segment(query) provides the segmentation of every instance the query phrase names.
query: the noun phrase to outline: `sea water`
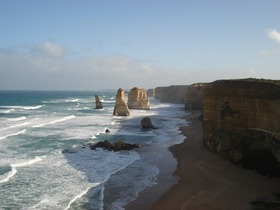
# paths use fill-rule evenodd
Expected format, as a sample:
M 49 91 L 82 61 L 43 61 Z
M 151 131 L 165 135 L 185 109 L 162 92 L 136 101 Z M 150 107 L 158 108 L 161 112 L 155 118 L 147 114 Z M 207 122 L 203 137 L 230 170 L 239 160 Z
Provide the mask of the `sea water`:
M 182 142 L 184 138 L 177 129 L 186 122 L 178 117 L 185 114 L 182 105 L 163 104 L 151 99 L 151 110 L 130 110 L 130 117 L 117 117 L 112 115 L 115 102 L 116 91 L 71 91 L 66 92 L 54 91 L 0 91 L 0 209 L 90 209 L 122 209 L 127 204 L 137 198 L 140 191 L 157 183 L 157 176 L 159 172 L 157 162 L 161 157 L 160 150 L 166 150 L 169 146 Z M 100 149 L 91 150 L 88 145 L 106 139 L 112 142 L 119 140 L 140 145 L 138 150 L 114 152 Z M 145 131 L 141 130 L 140 121 L 144 116 L 149 116 L 158 129 Z M 100 110 L 95 108 L 94 97 L 95 93 L 101 97 L 104 107 Z M 110 133 L 105 133 L 106 129 L 110 129 Z

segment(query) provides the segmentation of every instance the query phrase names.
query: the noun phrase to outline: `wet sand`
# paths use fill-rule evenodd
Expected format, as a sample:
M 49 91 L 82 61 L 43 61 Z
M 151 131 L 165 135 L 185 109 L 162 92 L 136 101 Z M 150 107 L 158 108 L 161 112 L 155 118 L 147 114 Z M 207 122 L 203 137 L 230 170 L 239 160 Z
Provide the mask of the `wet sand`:
M 193 111 L 192 114 L 185 117 L 190 124 L 180 129 L 187 138 L 182 144 L 174 145 L 170 149 L 177 161 L 177 168 L 173 174 L 177 181 L 168 182 L 171 178 L 164 171 L 164 164 L 161 167 L 158 184 L 141 192 L 136 200 L 128 205 L 125 209 L 142 210 L 152 209 L 153 210 L 174 210 L 178 209 L 195 210 L 220 210 L 228 209 L 226 210 L 273 209 L 280 209 L 280 178 L 276 177 L 272 178 L 259 175 L 253 171 L 247 170 L 233 164 L 214 153 L 210 152 L 203 143 L 202 123 L 198 118 L 202 112 L 197 111 Z

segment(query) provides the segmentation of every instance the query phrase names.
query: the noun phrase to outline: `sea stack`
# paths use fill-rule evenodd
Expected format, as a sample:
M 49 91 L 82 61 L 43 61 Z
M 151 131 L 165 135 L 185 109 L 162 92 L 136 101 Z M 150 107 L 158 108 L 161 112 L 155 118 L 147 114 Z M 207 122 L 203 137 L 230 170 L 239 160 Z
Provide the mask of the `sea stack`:
M 99 96 L 97 95 L 95 95 L 95 97 L 96 109 L 103 109 L 103 105 L 101 101 Z
M 131 109 L 148 110 L 150 109 L 150 101 L 148 96 L 146 90 L 139 88 L 135 87 L 131 89 L 128 95 L 128 108 Z
M 113 115 L 118 116 L 129 116 L 130 114 L 128 107 L 126 103 L 126 101 L 124 91 L 123 89 L 119 88 L 116 95 L 116 99 Z

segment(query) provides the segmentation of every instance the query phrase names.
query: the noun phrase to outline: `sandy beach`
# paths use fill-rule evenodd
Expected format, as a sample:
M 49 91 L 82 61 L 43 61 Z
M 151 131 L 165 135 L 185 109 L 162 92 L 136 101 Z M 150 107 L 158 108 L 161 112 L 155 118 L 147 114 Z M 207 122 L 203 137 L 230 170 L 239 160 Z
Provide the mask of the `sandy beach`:
M 201 113 L 200 111 L 192 111 L 192 114 L 185 117 L 189 125 L 180 129 L 186 138 L 182 144 L 174 145 L 170 149 L 177 161 L 177 168 L 173 174 L 173 179 L 165 175 L 163 165 L 158 180 L 158 184 L 141 192 L 136 200 L 128 205 L 125 209 L 133 209 L 174 210 L 178 209 L 195 210 L 220 210 L 228 209 L 226 210 L 273 209 L 280 209 L 280 179 L 276 177 L 266 177 L 245 169 L 233 164 L 214 153 L 210 152 L 203 144 L 202 122 L 198 119 Z M 169 182 L 166 180 L 173 180 Z

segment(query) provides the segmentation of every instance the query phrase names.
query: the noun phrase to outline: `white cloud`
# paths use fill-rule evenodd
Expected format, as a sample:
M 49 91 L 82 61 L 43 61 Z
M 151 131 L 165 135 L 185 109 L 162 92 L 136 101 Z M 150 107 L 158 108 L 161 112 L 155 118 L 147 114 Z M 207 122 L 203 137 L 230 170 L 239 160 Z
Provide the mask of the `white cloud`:
M 53 43 L 48 41 L 44 43 L 39 46 L 35 47 L 35 50 L 38 52 L 44 54 L 42 55 L 46 55 L 54 57 L 60 57 L 64 55 L 65 55 L 66 51 L 63 47 L 55 43 Z
M 271 39 L 277 42 L 278 43 L 280 43 L 280 32 L 278 32 L 278 31 L 274 29 L 270 29 L 267 33 L 267 36 Z

